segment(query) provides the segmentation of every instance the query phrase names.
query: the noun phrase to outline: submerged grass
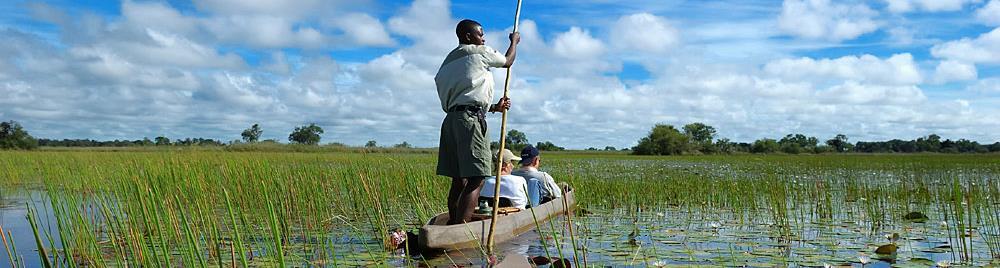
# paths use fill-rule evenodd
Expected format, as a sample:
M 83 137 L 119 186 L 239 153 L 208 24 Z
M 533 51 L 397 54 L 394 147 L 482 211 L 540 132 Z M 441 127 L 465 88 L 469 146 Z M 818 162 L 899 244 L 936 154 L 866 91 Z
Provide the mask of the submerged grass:
M 405 265 L 420 261 L 385 252 L 385 233 L 396 228 L 413 230 L 444 208 L 449 180 L 433 175 L 434 155 L 425 153 L 349 152 L 306 153 L 189 151 L 84 152 L 41 152 L 0 152 L 0 189 L 46 192 L 54 221 L 49 225 L 59 236 L 38 234 L 49 238 L 47 245 L 39 239 L 38 248 L 52 254 L 45 258 L 62 267 L 138 264 L 148 267 L 384 265 Z M 773 240 L 760 243 L 784 249 L 802 246 L 805 240 L 830 238 L 833 231 L 817 230 L 817 224 L 863 226 L 868 236 L 876 238 L 909 225 L 902 216 L 914 210 L 929 215 L 932 221 L 918 227 L 946 233 L 948 254 L 955 263 L 983 263 L 1000 255 L 1000 155 L 866 155 L 637 157 L 621 155 L 561 154 L 547 154 L 543 169 L 574 187 L 580 208 L 636 219 L 634 238 L 642 242 L 626 249 L 637 263 L 650 263 L 657 255 L 672 254 L 665 246 L 679 244 L 687 249 L 683 263 L 699 263 L 705 247 L 688 239 L 659 238 L 662 231 L 639 225 L 664 219 L 644 219 L 636 211 L 671 214 L 684 221 L 684 233 L 707 232 L 763 226 L 761 234 Z M 548 228 L 540 228 L 544 252 L 572 258 L 576 264 L 601 263 L 600 246 L 609 247 L 585 215 L 568 219 L 561 229 L 551 220 Z M 724 262 L 753 261 L 755 254 L 772 254 L 743 246 L 739 239 L 720 240 Z M 13 266 L 23 265 L 11 238 L 5 237 L 5 253 Z M 567 235 L 560 235 L 567 227 L 582 227 Z M 789 253 L 771 261 L 799 258 Z M 624 235 L 614 238 L 625 244 L 630 237 Z M 546 243 L 545 236 L 553 236 L 552 244 Z M 572 246 L 573 255 L 563 251 Z

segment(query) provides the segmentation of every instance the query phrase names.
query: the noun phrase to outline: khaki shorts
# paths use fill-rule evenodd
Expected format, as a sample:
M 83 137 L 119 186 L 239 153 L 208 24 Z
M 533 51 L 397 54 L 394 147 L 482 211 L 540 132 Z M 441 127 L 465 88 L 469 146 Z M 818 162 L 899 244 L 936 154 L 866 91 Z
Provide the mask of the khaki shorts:
M 491 176 L 493 170 L 491 148 L 486 136 L 486 127 L 485 114 L 477 111 L 454 111 L 447 113 L 441 127 L 437 172 L 438 175 L 456 178 L 482 177 Z

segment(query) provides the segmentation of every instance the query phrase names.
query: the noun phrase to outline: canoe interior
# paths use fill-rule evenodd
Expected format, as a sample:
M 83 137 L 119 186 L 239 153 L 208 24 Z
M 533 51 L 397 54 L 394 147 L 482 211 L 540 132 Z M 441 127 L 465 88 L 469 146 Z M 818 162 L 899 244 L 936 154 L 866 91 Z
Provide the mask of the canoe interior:
M 419 242 L 421 250 L 439 250 L 446 249 L 450 250 L 479 247 L 486 239 L 493 219 L 485 219 L 462 224 L 446 225 L 449 217 L 446 212 L 437 215 L 420 229 Z M 497 244 L 511 239 L 525 232 L 532 230 L 535 226 L 534 218 L 543 223 L 550 218 L 565 213 L 563 201 L 567 202 L 570 207 L 575 205 L 574 191 L 570 190 L 562 197 L 540 205 L 534 209 L 534 217 L 532 215 L 532 210 L 528 209 L 505 215 L 501 214 L 495 219 L 499 222 L 493 239 Z

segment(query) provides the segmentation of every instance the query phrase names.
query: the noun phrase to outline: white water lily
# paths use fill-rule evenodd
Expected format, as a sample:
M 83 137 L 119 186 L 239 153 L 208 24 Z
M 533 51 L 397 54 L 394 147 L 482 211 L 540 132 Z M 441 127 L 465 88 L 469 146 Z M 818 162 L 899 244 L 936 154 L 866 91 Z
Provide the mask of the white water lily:
M 656 267 L 666 267 L 667 265 L 667 263 L 663 261 L 659 260 L 658 260 L 651 263 L 651 266 Z
M 825 268 L 833 268 L 834 266 L 828 263 L 825 263 L 824 261 L 823 266 Z
M 860 263 L 863 265 L 870 263 L 871 259 L 867 255 L 862 253 L 858 258 Z
M 710 226 L 714 229 L 717 229 L 721 227 L 721 225 L 720 224 L 716 222 L 712 222 L 711 224 L 710 222 Z
M 939 267 L 943 267 L 941 268 L 947 267 L 951 267 L 951 265 L 950 261 L 946 260 L 940 260 L 936 262 L 936 266 Z

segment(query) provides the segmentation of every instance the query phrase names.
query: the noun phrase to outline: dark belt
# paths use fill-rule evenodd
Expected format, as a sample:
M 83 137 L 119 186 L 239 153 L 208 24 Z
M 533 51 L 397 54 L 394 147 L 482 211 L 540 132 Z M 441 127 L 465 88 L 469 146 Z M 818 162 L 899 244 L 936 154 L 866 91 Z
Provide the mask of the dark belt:
M 482 110 L 483 108 L 479 106 L 471 105 L 457 105 L 459 106 L 454 106 L 449 109 L 449 112 L 465 111 L 478 112 Z

